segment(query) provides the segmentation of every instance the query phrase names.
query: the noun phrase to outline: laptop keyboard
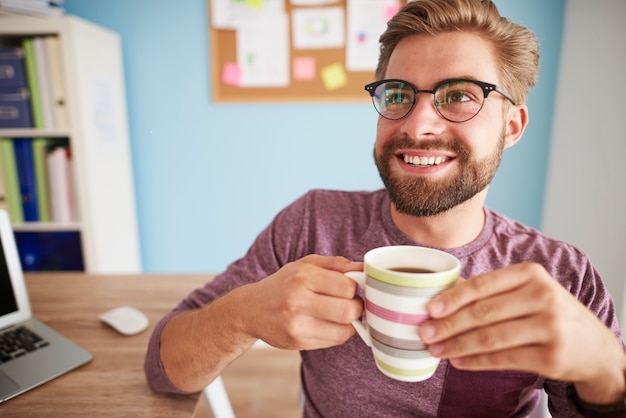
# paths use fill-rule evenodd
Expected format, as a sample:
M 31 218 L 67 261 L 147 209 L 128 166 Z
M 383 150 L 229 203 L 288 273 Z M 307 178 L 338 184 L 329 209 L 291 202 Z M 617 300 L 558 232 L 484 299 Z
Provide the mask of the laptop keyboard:
M 39 349 L 50 344 L 46 341 L 36 333 L 24 326 L 20 326 L 0 334 L 0 364 L 5 363 Z

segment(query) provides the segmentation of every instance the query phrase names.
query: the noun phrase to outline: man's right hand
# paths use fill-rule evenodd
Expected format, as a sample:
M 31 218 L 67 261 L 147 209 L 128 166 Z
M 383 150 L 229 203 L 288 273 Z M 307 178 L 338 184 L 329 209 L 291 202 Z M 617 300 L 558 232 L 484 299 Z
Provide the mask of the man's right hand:
M 361 262 L 352 262 L 342 257 L 310 255 L 295 262 L 289 263 L 274 274 L 259 282 L 247 286 L 240 290 L 247 292 L 245 312 L 247 323 L 243 325 L 249 334 L 279 348 L 299 350 L 319 349 L 342 344 L 355 333 L 350 321 L 361 317 L 363 310 L 363 302 L 355 296 L 358 284 L 343 274 L 349 271 L 362 270 L 363 266 Z
M 355 297 L 357 284 L 342 273 L 363 269 L 362 263 L 352 262 L 342 257 L 310 255 L 286 265 L 274 274 L 258 282 L 239 287 L 200 309 L 182 312 L 170 319 L 163 329 L 160 342 L 160 358 L 170 382 L 179 389 L 189 392 L 195 392 L 201 390 L 220 374 L 225 367 L 249 349 L 258 338 L 277 348 L 299 350 L 319 349 L 342 344 L 355 333 L 350 321 L 362 316 L 363 302 Z

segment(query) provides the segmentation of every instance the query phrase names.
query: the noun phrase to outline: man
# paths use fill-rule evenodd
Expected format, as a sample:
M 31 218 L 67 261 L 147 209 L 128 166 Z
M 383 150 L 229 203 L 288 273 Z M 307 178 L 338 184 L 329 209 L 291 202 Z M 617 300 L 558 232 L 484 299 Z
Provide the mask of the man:
M 374 156 L 386 189 L 372 192 L 311 191 L 283 210 L 259 236 L 247 254 L 209 284 L 195 291 L 156 326 L 146 358 L 146 373 L 151 387 L 158 392 L 189 393 L 199 391 L 259 338 L 276 347 L 301 351 L 304 417 L 526 416 L 537 406 L 540 389 L 547 391 L 553 416 L 625 416 L 626 360 L 613 302 L 587 256 L 574 247 L 552 239 L 484 207 L 487 190 L 501 160 L 503 150 L 518 143 L 528 122 L 527 92 L 536 82 L 539 48 L 532 32 L 501 17 L 493 3 L 483 0 L 418 0 L 408 3 L 389 24 L 381 39 L 381 55 L 376 74 L 378 81 L 367 86 L 379 115 Z M 378 372 L 369 350 L 355 334 L 350 322 L 362 316 L 363 306 L 354 283 L 342 273 L 362 269 L 361 259 L 368 249 L 386 245 L 419 245 L 443 249 L 461 259 L 463 282 L 434 298 L 427 307 L 431 318 L 418 329 L 432 354 L 443 359 L 433 378 L 417 383 L 396 382 Z

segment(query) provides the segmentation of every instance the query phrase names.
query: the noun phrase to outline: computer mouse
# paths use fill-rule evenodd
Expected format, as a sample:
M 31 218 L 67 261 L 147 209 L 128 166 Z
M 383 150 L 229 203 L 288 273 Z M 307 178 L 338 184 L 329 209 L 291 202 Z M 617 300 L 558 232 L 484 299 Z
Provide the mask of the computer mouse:
M 121 334 L 130 336 L 137 334 L 145 330 L 149 326 L 149 321 L 146 315 L 137 308 L 130 306 L 120 306 L 107 311 L 103 313 L 99 316 L 100 320 L 110 326 Z

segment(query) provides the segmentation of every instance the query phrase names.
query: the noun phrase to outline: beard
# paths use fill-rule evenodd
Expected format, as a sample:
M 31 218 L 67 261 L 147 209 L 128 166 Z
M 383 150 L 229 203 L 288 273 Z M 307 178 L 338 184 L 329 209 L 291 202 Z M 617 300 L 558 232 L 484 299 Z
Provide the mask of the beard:
M 419 144 L 412 140 L 400 138 L 393 138 L 385 144 L 379 156 L 374 149 L 374 157 L 380 176 L 397 211 L 404 214 L 419 217 L 429 217 L 443 213 L 469 200 L 488 186 L 497 172 L 502 156 L 505 144 L 504 128 L 496 147 L 492 153 L 479 160 L 472 160 L 470 152 L 462 142 L 455 138 L 448 140 L 428 140 Z M 456 174 L 439 179 L 434 179 L 423 176 L 409 176 L 393 175 L 392 164 L 395 164 L 395 150 L 411 148 L 418 148 L 423 150 L 427 149 L 450 150 L 457 156 L 456 161 L 459 169 Z

